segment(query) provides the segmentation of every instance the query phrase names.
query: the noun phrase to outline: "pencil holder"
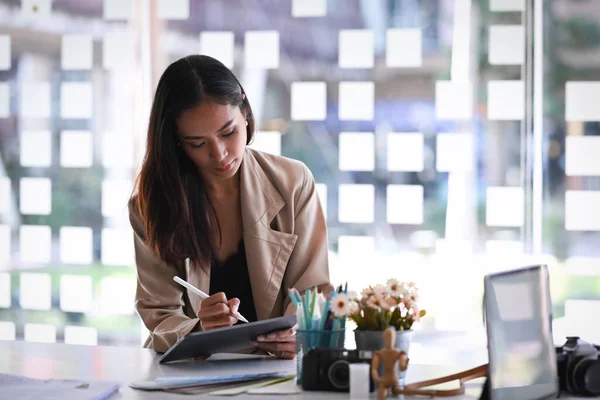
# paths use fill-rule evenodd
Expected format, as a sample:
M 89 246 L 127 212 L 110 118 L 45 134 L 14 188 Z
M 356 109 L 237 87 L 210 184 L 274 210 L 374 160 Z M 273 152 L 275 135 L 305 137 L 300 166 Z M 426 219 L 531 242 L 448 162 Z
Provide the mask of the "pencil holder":
M 340 349 L 344 348 L 345 336 L 345 329 L 337 329 L 333 330 L 296 330 L 296 365 L 297 369 L 296 376 L 296 383 L 301 386 L 302 380 L 302 372 L 303 358 L 311 348 L 336 348 Z

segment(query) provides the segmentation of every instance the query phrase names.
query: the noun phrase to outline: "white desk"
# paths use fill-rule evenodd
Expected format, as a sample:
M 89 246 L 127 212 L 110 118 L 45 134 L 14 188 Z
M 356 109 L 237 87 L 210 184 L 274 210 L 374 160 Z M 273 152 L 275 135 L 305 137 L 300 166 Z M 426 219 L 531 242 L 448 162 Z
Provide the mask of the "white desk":
M 185 399 L 198 397 L 161 392 L 147 392 L 135 390 L 128 387 L 129 381 L 149 379 L 159 376 L 176 376 L 198 374 L 214 375 L 235 373 L 280 371 L 295 374 L 295 361 L 269 359 L 238 361 L 204 361 L 166 365 L 158 364 L 156 355 L 152 350 L 128 347 L 94 347 L 58 344 L 45 344 L 16 341 L 0 341 L 0 373 L 18 374 L 33 378 L 56 379 L 106 380 L 120 382 L 122 386 L 119 394 L 110 399 Z M 431 378 L 459 371 L 464 368 L 455 367 L 411 364 L 407 380 L 412 381 Z M 349 394 L 314 392 L 306 392 L 299 395 L 269 396 L 269 399 L 279 398 L 292 400 L 305 399 L 317 400 L 324 399 L 349 399 Z M 468 384 L 466 395 L 447 399 L 478 399 L 481 388 L 482 379 Z M 259 400 L 261 396 L 255 395 L 239 395 L 235 399 L 246 399 Z M 202 396 L 201 398 L 226 399 L 222 396 Z M 570 397 L 560 397 L 565 400 Z

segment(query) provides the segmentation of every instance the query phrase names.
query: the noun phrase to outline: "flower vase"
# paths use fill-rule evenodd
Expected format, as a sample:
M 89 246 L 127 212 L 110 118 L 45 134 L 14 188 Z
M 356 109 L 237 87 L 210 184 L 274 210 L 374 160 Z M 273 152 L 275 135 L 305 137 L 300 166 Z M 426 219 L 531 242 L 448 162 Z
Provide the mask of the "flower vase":
M 386 347 L 384 339 L 384 331 L 372 331 L 354 330 L 356 346 L 357 350 L 374 352 L 382 349 Z M 394 347 L 395 349 L 403 351 L 408 355 L 413 330 L 396 331 Z M 396 365 L 400 388 L 404 386 L 406 371 L 401 372 L 397 363 Z M 379 368 L 379 375 L 383 377 L 383 367 L 380 363 Z

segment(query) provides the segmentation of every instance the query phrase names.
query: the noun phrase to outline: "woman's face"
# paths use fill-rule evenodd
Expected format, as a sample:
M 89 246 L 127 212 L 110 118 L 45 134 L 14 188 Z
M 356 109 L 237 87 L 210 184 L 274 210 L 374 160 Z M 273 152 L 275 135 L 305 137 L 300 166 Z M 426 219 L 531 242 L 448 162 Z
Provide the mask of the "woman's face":
M 245 153 L 247 138 L 247 129 L 245 117 L 237 106 L 222 105 L 211 102 L 204 102 L 194 108 L 184 111 L 177 120 L 179 146 L 195 164 L 203 178 L 213 182 L 233 177 L 239 169 Z

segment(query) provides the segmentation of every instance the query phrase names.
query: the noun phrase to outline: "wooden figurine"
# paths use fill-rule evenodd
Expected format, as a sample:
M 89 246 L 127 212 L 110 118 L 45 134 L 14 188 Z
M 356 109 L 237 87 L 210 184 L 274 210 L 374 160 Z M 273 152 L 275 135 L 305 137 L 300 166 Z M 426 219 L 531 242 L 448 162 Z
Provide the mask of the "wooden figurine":
M 373 357 L 371 365 L 371 372 L 374 382 L 378 384 L 378 396 L 379 400 L 383 399 L 389 394 L 390 388 L 394 396 L 402 393 L 398 383 L 398 378 L 396 364 L 398 362 L 401 371 L 405 371 L 408 366 L 409 358 L 405 352 L 394 348 L 396 333 L 394 326 L 384 330 L 384 341 L 386 347 L 376 352 Z M 379 376 L 378 369 L 381 361 L 384 371 L 383 376 Z

